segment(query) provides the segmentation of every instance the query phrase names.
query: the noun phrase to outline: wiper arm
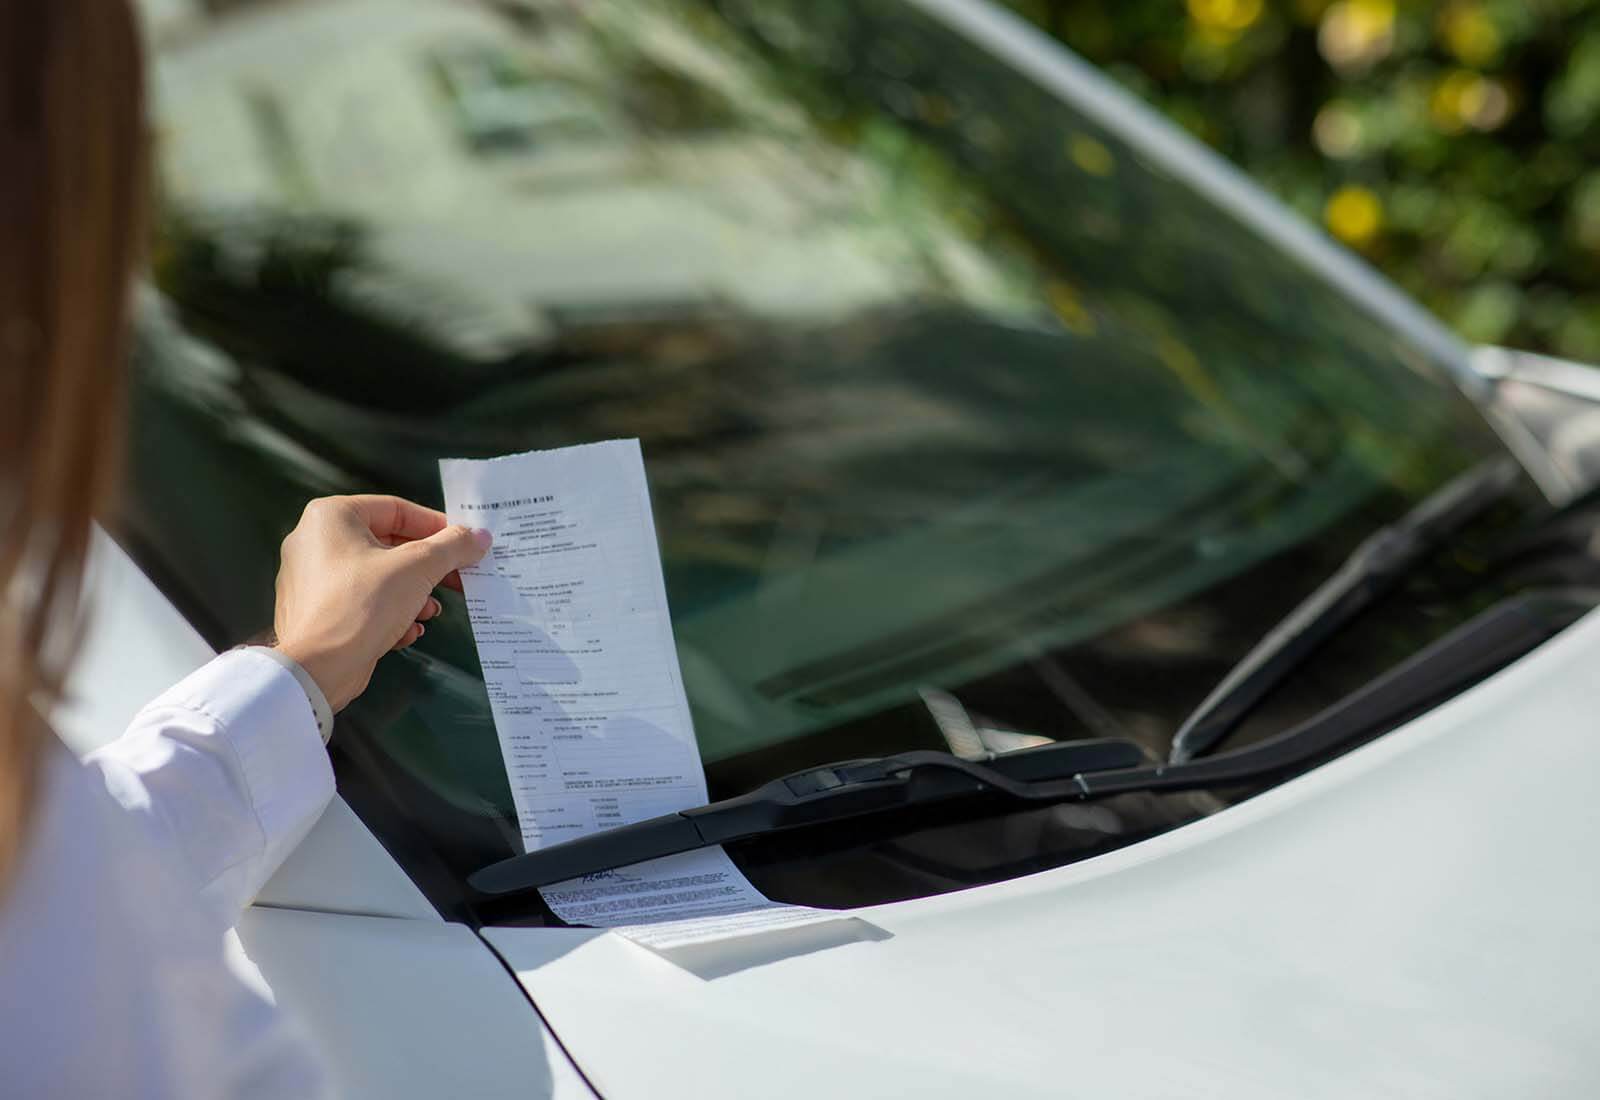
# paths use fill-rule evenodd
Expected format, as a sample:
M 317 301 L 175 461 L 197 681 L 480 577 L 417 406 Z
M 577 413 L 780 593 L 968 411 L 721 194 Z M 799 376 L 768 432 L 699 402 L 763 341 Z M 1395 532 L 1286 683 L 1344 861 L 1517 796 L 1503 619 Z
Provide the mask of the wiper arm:
M 1504 495 L 1520 480 L 1520 469 L 1509 459 L 1495 459 L 1469 470 L 1430 495 L 1395 523 L 1385 526 L 1364 540 L 1337 570 L 1271 630 L 1230 671 L 1179 728 L 1168 756 L 1171 763 L 1183 763 L 1205 752 L 1233 731 L 1267 694 L 1320 645 L 1383 594 L 1436 549 L 1442 538 Z
M 1134 767 L 1146 760 L 1143 750 L 1131 742 L 1112 738 L 1061 742 L 996 754 L 979 763 L 937 751 L 917 751 L 883 757 L 838 762 L 790 774 L 733 798 L 615 828 L 506 859 L 475 872 L 467 879 L 473 888 L 486 895 L 502 895 L 559 882 L 598 871 L 783 830 L 995 791 L 1023 798 L 1040 797 L 1032 792 L 1078 792 L 1075 777 L 1083 773 Z
M 826 766 L 776 780 L 742 796 L 616 828 L 500 861 L 468 876 L 470 885 L 484 895 L 503 896 L 651 859 L 794 828 L 987 792 L 1037 806 L 1141 791 L 1171 791 L 1246 783 L 1297 769 L 1345 743 L 1405 719 L 1459 692 L 1555 635 L 1596 605 L 1594 593 L 1545 593 L 1512 598 L 1489 609 L 1358 692 L 1297 727 L 1247 748 L 1185 764 L 1144 765 L 1142 752 L 1132 743 L 1115 739 L 1058 743 L 997 755 L 981 764 L 940 752 L 916 752 Z

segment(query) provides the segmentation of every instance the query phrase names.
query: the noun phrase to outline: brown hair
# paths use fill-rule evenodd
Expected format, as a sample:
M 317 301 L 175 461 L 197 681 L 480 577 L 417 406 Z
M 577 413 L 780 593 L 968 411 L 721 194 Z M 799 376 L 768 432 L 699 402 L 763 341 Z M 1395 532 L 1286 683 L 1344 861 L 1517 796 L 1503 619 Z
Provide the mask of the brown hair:
M 131 273 L 141 244 L 145 143 L 139 32 L 126 0 L 0 0 L 0 888 L 8 882 L 24 845 L 47 731 L 41 720 L 59 694 L 77 634 L 79 593 L 93 514 L 106 503 L 115 477 L 122 405 L 124 343 Z

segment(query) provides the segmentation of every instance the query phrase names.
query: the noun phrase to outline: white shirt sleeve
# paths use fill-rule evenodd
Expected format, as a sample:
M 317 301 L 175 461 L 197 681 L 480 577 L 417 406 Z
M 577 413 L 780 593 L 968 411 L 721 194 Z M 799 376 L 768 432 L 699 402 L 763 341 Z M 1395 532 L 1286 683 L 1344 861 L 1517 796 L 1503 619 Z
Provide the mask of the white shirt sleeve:
M 219 904 L 230 925 L 311 827 L 335 793 L 332 771 L 308 697 L 290 671 L 257 650 L 243 649 L 221 655 L 143 708 L 123 736 L 85 758 L 103 773 L 107 789 L 128 814 L 128 820 L 149 833 L 161 850 L 170 852 L 197 892 Z
M 57 746 L 46 756 L 40 802 L 18 872 L 0 906 L 0 1030 L 0 1096 L 114 1096 L 156 1100 L 323 1098 L 330 1093 L 322 1063 L 294 1020 L 274 1003 L 228 926 L 312 824 L 333 794 L 332 773 L 306 697 L 290 672 L 257 652 L 235 651 L 213 661 L 143 709 L 125 735 L 79 762 Z
M 289 671 L 301 686 L 311 706 L 318 731 L 324 744 L 330 743 L 333 729 L 334 714 L 325 694 L 312 676 L 297 662 L 279 650 L 265 646 L 250 646 L 249 650 L 271 659 Z

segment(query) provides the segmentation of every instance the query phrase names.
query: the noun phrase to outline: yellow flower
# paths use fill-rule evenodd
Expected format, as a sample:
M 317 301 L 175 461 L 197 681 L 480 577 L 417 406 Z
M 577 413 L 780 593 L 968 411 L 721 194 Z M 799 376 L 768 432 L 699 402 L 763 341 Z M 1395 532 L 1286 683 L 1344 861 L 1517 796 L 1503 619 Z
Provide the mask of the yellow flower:
M 1235 35 L 1247 29 L 1260 18 L 1263 8 L 1262 0 L 1187 0 L 1188 13 L 1195 23 L 1206 30 L 1222 32 L 1227 35 Z
M 1330 231 L 1339 239 L 1352 247 L 1361 248 L 1368 246 L 1376 239 L 1383 226 L 1383 208 L 1380 198 L 1370 189 L 1357 185 L 1346 185 L 1339 188 L 1329 199 L 1324 210 L 1324 220 Z
M 1469 126 L 1482 131 L 1492 130 L 1504 123 L 1511 113 L 1511 99 L 1506 87 L 1498 81 L 1469 70 L 1457 69 L 1448 74 L 1435 88 L 1430 98 L 1429 109 L 1434 124 L 1443 132 L 1453 134 Z
M 1103 143 L 1084 134 L 1072 134 L 1068 141 L 1068 153 L 1075 165 L 1084 172 L 1102 178 L 1111 175 L 1115 164 L 1113 155 Z
M 1327 8 L 1320 23 L 1318 37 L 1319 50 L 1330 63 L 1339 68 L 1359 69 L 1378 61 L 1389 53 L 1394 43 L 1395 7 L 1393 0 L 1339 0 Z
M 1445 45 L 1460 61 L 1471 66 L 1483 66 L 1495 60 L 1499 55 L 1502 43 L 1501 33 L 1479 3 L 1459 2 L 1447 5 L 1438 17 L 1439 31 Z
M 1321 108 L 1314 119 L 1312 129 L 1313 139 L 1318 149 L 1326 156 L 1337 158 L 1353 157 L 1361 152 L 1365 135 L 1361 118 L 1352 107 L 1340 101 L 1332 101 Z

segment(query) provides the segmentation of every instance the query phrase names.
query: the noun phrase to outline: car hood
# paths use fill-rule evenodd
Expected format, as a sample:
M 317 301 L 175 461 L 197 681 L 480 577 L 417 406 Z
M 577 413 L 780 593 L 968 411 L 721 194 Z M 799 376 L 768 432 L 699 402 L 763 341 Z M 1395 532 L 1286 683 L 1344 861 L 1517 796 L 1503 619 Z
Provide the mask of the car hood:
M 512 968 L 560 1040 L 606 1100 L 833 1096 L 1224 1097 L 1600 1095 L 1600 1002 L 1592 978 L 1600 969 L 1600 807 L 1592 785 L 1600 749 L 1592 686 L 1600 660 L 1600 615 L 1592 615 L 1500 674 L 1399 730 L 1274 790 L 1191 825 L 1095 859 L 990 887 L 856 911 L 845 925 L 728 945 L 713 955 L 673 961 L 607 932 L 489 928 L 484 936 Z

